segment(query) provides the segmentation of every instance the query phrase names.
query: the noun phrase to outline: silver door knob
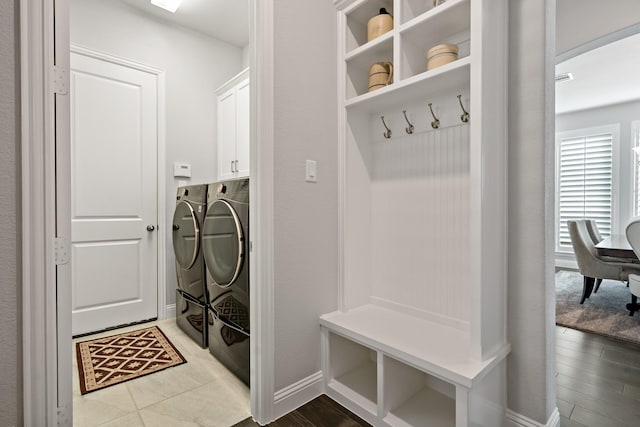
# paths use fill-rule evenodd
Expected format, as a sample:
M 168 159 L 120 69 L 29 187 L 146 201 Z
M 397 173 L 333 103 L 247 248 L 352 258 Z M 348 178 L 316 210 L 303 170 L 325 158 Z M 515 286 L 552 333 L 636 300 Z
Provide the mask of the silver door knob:
M 153 225 L 147 225 L 146 228 L 147 231 L 151 232 L 155 230 L 155 226 Z

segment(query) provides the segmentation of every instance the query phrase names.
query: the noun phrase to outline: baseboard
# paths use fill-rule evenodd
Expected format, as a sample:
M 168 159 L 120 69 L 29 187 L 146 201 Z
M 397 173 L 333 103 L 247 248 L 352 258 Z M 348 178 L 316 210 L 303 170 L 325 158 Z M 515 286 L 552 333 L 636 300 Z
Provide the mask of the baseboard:
M 175 303 L 173 304 L 168 304 L 166 307 L 165 315 L 165 319 L 175 318 L 176 314 L 176 305 Z
M 273 415 L 275 420 L 288 413 L 298 408 L 308 402 L 319 396 L 323 393 L 323 381 L 322 370 L 311 375 L 274 393 L 274 408 Z
M 505 414 L 506 424 L 507 427 L 560 427 L 560 415 L 557 407 L 556 407 L 549 418 L 546 424 L 542 424 L 531 419 L 525 416 L 515 412 L 507 409 Z

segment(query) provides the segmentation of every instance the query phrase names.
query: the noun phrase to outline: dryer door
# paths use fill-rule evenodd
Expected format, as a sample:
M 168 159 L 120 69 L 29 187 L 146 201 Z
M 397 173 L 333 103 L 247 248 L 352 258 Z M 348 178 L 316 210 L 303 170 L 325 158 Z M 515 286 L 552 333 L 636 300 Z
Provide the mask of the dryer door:
M 178 265 L 184 269 L 190 269 L 194 264 L 197 258 L 200 244 L 200 229 L 195 212 L 191 204 L 181 200 L 176 206 L 173 219 L 172 233 L 174 252 Z
M 235 210 L 226 200 L 219 199 L 209 205 L 203 227 L 203 251 L 207 270 L 217 285 L 224 287 L 232 285 L 239 275 L 245 257 L 244 240 L 241 223 Z

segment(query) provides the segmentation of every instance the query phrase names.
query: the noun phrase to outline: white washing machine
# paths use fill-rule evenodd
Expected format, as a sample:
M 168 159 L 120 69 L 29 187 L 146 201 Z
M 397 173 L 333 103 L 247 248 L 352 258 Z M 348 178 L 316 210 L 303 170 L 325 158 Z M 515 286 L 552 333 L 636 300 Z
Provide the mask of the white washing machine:
M 207 184 L 178 187 L 177 200 L 172 225 L 172 236 L 173 246 L 176 262 L 177 283 L 176 296 L 176 323 L 182 330 L 202 347 L 206 348 L 208 344 L 207 318 L 208 312 L 208 297 L 205 276 L 205 270 L 201 238 L 206 209 Z

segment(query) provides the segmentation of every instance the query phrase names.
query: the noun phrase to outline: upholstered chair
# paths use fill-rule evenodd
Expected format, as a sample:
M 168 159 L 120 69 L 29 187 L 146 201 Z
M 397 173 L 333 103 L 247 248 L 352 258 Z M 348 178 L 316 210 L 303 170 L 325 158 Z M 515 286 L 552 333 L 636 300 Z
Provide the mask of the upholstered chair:
M 636 255 L 640 258 L 640 216 L 633 217 L 626 228 L 626 235 L 629 242 Z M 629 316 L 633 316 L 636 311 L 640 310 L 640 306 L 637 301 L 640 294 L 640 275 L 634 274 L 629 274 L 629 287 L 631 294 L 632 303 L 627 304 L 627 308 L 630 312 Z
M 588 231 L 585 220 L 573 220 L 567 222 L 574 251 L 580 272 L 584 276 L 583 291 L 580 303 L 583 304 L 585 299 L 589 298 L 594 288 L 595 278 L 615 280 L 627 282 L 629 278 L 629 274 L 636 274 L 640 276 L 640 265 L 627 262 L 621 262 L 605 261 L 597 256 L 595 245 Z

